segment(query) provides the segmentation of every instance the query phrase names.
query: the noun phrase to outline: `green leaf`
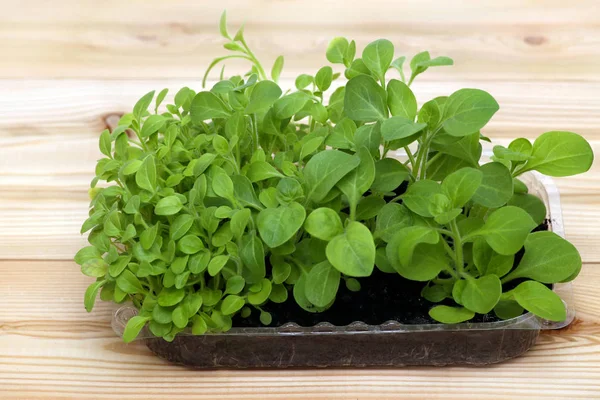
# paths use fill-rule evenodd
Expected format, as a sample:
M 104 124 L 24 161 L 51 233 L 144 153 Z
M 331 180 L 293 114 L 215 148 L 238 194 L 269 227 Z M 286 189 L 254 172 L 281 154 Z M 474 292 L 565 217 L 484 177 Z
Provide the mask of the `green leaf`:
M 95 304 L 95 302 L 98 292 L 102 286 L 107 282 L 105 281 L 97 281 L 88 286 L 85 293 L 84 298 L 84 305 L 87 312 L 91 312 Z
M 371 74 L 370 70 L 368 69 L 363 60 L 359 58 L 353 61 L 347 69 L 346 69 L 344 74 L 347 79 L 351 79 L 358 76 L 363 75 L 370 76 Z
M 375 195 L 370 195 L 372 196 L 363 197 L 359 203 L 357 208 L 356 219 L 359 220 L 367 220 L 375 217 L 379 212 L 386 204 L 386 201 L 382 198 Z
M 306 216 L 306 212 L 303 206 L 296 202 L 293 202 L 286 206 L 280 206 L 276 208 L 268 208 L 263 210 L 258 214 L 257 221 L 257 226 L 261 237 L 265 243 L 272 248 L 280 246 L 289 240 L 302 226 Z
M 184 309 L 181 304 L 175 308 L 172 313 L 172 318 L 173 324 L 177 327 L 181 329 L 185 328 L 188 324 L 189 321 Z
M 339 271 L 332 266 L 328 261 L 323 261 L 312 268 L 308 274 L 305 287 L 306 297 L 311 303 L 319 307 L 325 307 L 334 301 L 338 290 L 341 276 Z
M 513 180 L 509 170 L 503 165 L 497 162 L 493 162 L 481 166 L 480 170 L 483 175 L 482 177 L 481 184 L 473 196 L 473 202 L 489 208 L 497 208 L 502 206 L 509 201 L 513 194 Z
M 521 173 L 527 170 L 536 170 L 546 175 L 558 177 L 569 176 L 579 174 L 589 170 L 593 162 L 594 157 L 592 149 L 589 143 L 581 136 L 575 133 L 563 131 L 551 131 L 541 135 L 535 140 L 531 154 L 532 160 L 528 161 L 525 168 Z
M 344 230 L 342 224 L 342 222 L 338 214 L 330 208 L 322 207 L 311 212 L 304 223 L 304 229 L 312 236 L 322 240 L 329 241 L 338 235 L 342 234 Z
M 387 103 L 392 116 L 402 117 L 411 121 L 412 123 L 415 119 L 417 114 L 417 104 L 416 97 L 408 86 L 404 83 L 393 78 L 388 84 L 387 89 Z
M 510 161 L 520 162 L 525 161 L 531 158 L 529 154 L 522 153 L 508 149 L 502 146 L 496 145 L 493 149 L 494 156 L 500 159 Z M 528 150 L 531 151 L 531 149 Z
M 112 277 L 116 277 L 120 275 L 127 266 L 128 264 L 131 260 L 132 256 L 130 255 L 121 255 L 123 256 L 119 256 L 113 263 L 112 262 L 109 268 L 109 272 Z
M 137 121 L 141 121 L 141 117 L 146 113 L 149 106 L 152 101 L 153 97 L 154 97 L 155 91 L 151 91 L 142 97 L 135 105 L 133 109 L 133 115 Z
M 483 238 L 479 238 L 474 241 L 472 251 L 473 259 L 477 269 L 481 275 L 489 275 L 494 274 L 500 278 L 507 274 L 512 269 L 514 262 L 514 255 L 501 255 L 493 251 L 493 250 Z
M 476 169 L 467 167 L 468 168 L 463 168 L 447 176 L 443 181 L 441 185 L 442 192 L 452 201 L 452 207 L 463 207 L 471 198 L 476 192 L 482 181 L 483 173 Z
M 381 132 L 385 141 L 391 141 L 411 137 L 420 132 L 428 126 L 424 123 L 416 123 L 411 120 L 406 118 L 403 116 L 394 116 L 384 121 L 381 127 Z
M 514 289 L 510 293 L 520 306 L 540 317 L 552 321 L 556 321 L 560 322 L 565 320 L 567 316 L 566 309 L 564 304 L 558 295 L 541 283 L 534 281 L 525 281 L 520 284 Z
M 460 89 L 449 96 L 444 106 L 443 123 L 444 130 L 449 134 L 455 136 L 463 136 L 471 134 L 478 131 L 484 126 L 499 109 L 499 105 L 491 95 L 484 91 L 476 89 Z
M 125 164 L 122 170 L 122 173 L 127 176 L 135 173 L 139 170 L 142 165 L 142 160 L 131 160 Z
M 514 194 L 510 200 L 508 201 L 508 205 L 515 206 L 521 208 L 527 212 L 531 216 L 535 223 L 539 225 L 544 222 L 547 212 L 544 202 L 538 197 L 530 194 Z
M 247 298 L 249 303 L 255 305 L 261 305 L 267 301 L 272 289 L 272 285 L 271 281 L 265 278 L 261 282 L 261 287 L 260 291 L 253 293 L 249 293 Z
M 310 75 L 306 74 L 301 74 L 296 78 L 295 83 L 296 88 L 299 90 L 305 89 L 306 87 L 310 85 L 314 82 L 314 78 Z
M 130 343 L 138 336 L 140 332 L 146 324 L 150 319 L 150 317 L 134 316 L 127 323 L 123 333 L 123 339 L 125 343 Z
M 191 234 L 187 235 L 180 239 L 177 246 L 179 250 L 185 254 L 190 254 L 188 255 L 194 254 L 198 252 L 204 248 L 204 245 L 201 239 L 197 236 Z
M 224 38 L 232 40 L 231 39 L 231 38 L 227 31 L 227 25 L 226 10 L 224 10 L 220 18 L 219 29 L 221 34 Z
M 155 114 L 164 100 L 166 96 L 168 93 L 168 88 L 164 88 L 164 89 L 160 91 L 156 98 L 155 103 Z
M 284 57 L 282 56 L 278 56 L 275 61 L 271 71 L 271 76 L 273 80 L 273 81 L 278 82 L 282 70 L 284 65 Z
M 516 178 L 513 178 L 513 184 L 514 192 L 515 194 L 519 194 L 528 193 L 529 189 L 528 189 L 527 185 L 520 180 Z
M 186 234 L 190 229 L 194 223 L 194 219 L 191 215 L 187 214 L 183 214 L 178 216 L 177 216 L 170 226 L 170 231 L 169 235 L 172 240 L 178 240 Z
M 468 279 L 461 295 L 462 305 L 468 309 L 477 313 L 486 314 L 494 308 L 498 302 L 502 293 L 502 286 L 499 278 L 495 275 L 487 275 L 476 279 Z
M 101 134 L 99 140 L 99 147 L 101 152 L 105 155 L 112 158 L 111 154 L 112 143 L 111 142 L 111 136 L 108 130 L 106 128 Z
M 376 250 L 372 235 L 368 228 L 359 222 L 351 221 L 346 227 L 345 232 L 335 237 L 327 244 L 326 251 L 327 258 L 334 267 L 341 272 L 349 276 L 358 277 L 369 276 L 373 270 Z
M 227 199 L 232 200 L 234 197 L 234 191 L 233 182 L 230 177 L 226 174 L 222 172 L 219 172 L 212 176 L 212 188 L 217 196 Z
M 237 294 L 241 292 L 244 288 L 245 286 L 245 281 L 243 277 L 237 275 L 232 277 L 227 280 L 225 293 L 228 294 Z
M 229 260 L 229 256 L 227 255 L 218 255 L 211 259 L 211 261 L 209 262 L 207 270 L 208 270 L 210 276 L 215 276 L 222 270 L 225 265 Z
M 402 266 L 407 267 L 411 264 L 414 251 L 417 245 L 422 243 L 435 244 L 439 242 L 440 238 L 439 234 L 434 230 L 427 227 L 419 226 L 410 226 L 401 229 L 393 236 L 386 249 L 388 258 L 393 265 L 398 263 Z
M 525 138 L 518 138 L 514 140 L 509 144 L 508 149 L 513 152 L 522 154 L 527 156 L 531 156 L 533 146 L 529 140 Z
M 360 198 L 371 186 L 375 178 L 375 164 L 368 150 L 364 146 L 356 153 L 360 160 L 359 166 L 343 177 L 336 185 L 347 198 L 352 209 L 355 208 Z
M 517 302 L 513 300 L 505 300 L 501 299 L 498 303 L 494 309 L 494 313 L 500 318 L 505 320 L 517 317 L 523 314 L 524 309 Z
M 525 241 L 525 253 L 516 269 L 509 274 L 504 280 L 507 281 L 519 278 L 529 278 L 544 283 L 554 283 L 563 281 L 570 277 L 574 278 L 581 268 L 582 263 L 581 258 L 576 248 L 571 243 L 552 232 L 546 231 L 532 233 L 528 235 Z
M 140 293 L 144 293 L 145 291 L 139 280 L 132 272 L 128 270 L 124 270 L 119 276 L 116 280 L 116 284 L 118 288 L 119 288 L 124 292 L 130 294 Z
M 299 160 L 302 160 L 319 149 L 321 146 L 325 138 L 321 136 L 317 136 L 319 137 L 314 137 L 306 141 L 302 146 L 300 151 Z
M 375 177 L 371 186 L 371 190 L 375 192 L 380 192 L 384 193 L 392 191 L 402 184 L 402 182 L 408 179 L 410 172 L 401 162 L 393 158 L 384 158 L 375 162 Z
M 161 215 L 163 216 L 176 214 L 182 209 L 183 205 L 180 198 L 174 195 L 170 196 L 164 198 L 159 201 L 155 207 L 154 211 L 156 215 Z
M 193 99 L 191 104 L 190 113 L 193 122 L 199 124 L 208 119 L 223 118 L 227 118 L 232 114 L 231 110 L 218 96 L 211 92 L 199 92 Z
M 306 104 L 309 100 L 309 97 L 306 93 L 298 91 L 284 96 L 276 101 L 273 105 L 273 110 L 277 119 L 284 119 L 289 118 L 303 109 Z
M 255 283 L 264 277 L 266 273 L 264 248 L 261 240 L 253 233 L 244 235 L 240 240 L 239 249 L 239 254 L 244 266 L 248 271 L 249 275 L 244 275 L 245 280 L 249 283 Z
M 425 103 L 421 108 L 418 113 L 418 122 L 426 123 L 429 127 L 430 130 L 437 128 L 441 122 L 442 118 L 443 109 L 443 105 L 447 99 L 446 97 L 438 97 Z
M 407 191 L 402 196 L 403 203 L 412 211 L 417 214 L 424 217 L 434 217 L 429 210 L 429 205 L 432 199 L 435 194 L 440 194 L 442 190 L 441 186 L 437 182 L 429 180 L 419 180 L 408 187 Z
M 319 312 L 324 311 L 327 307 L 318 307 L 313 304 L 307 299 L 306 294 L 306 274 L 302 274 L 293 287 L 293 293 L 294 299 L 299 306 L 306 311 L 311 312 Z
M 276 188 L 272 187 L 270 187 L 260 192 L 259 197 L 260 200 L 263 205 L 268 208 L 276 208 L 280 205 L 277 199 L 277 192 Z
M 140 243 L 144 249 L 144 250 L 148 250 L 151 248 L 155 241 L 158 234 L 159 228 L 159 222 L 151 227 L 144 230 L 140 235 Z
M 394 45 L 388 40 L 384 39 L 380 39 L 368 44 L 364 49 L 362 55 L 362 60 L 372 73 L 381 79 L 384 77 L 386 72 L 390 66 L 393 59 L 394 51 Z
M 281 96 L 282 92 L 281 88 L 273 81 L 264 80 L 259 82 L 254 86 L 250 95 L 248 104 L 245 110 L 246 114 L 258 113 L 264 111 L 273 105 L 276 100 Z
M 205 249 L 201 249 L 198 253 L 191 256 L 189 261 L 188 270 L 193 274 L 198 274 L 206 269 L 211 258 L 210 250 Z
M 282 178 L 285 176 L 280 173 L 277 169 L 270 164 L 264 161 L 254 161 L 249 167 L 246 175 L 250 180 L 252 182 L 257 182 L 268 179 L 273 178 Z
M 82 265 L 89 260 L 93 259 L 97 259 L 102 256 L 102 252 L 93 246 L 88 246 L 79 250 L 75 255 L 74 260 L 78 265 Z
M 304 176 L 308 188 L 307 199 L 318 202 L 324 199 L 330 191 L 344 176 L 357 167 L 360 163 L 360 158 L 336 150 L 325 150 L 315 155 L 309 160 L 304 168 Z
M 403 205 L 396 203 L 389 203 L 383 206 L 377 215 L 376 224 L 376 228 L 374 233 L 374 237 L 383 239 L 385 242 L 389 242 L 397 232 L 401 229 L 412 225 L 413 221 L 412 215 L 408 209 Z
M 182 301 L 185 296 L 185 289 L 173 289 L 163 288 L 160 292 L 157 298 L 158 304 L 163 307 L 169 307 L 174 306 L 178 304 Z
M 315 83 L 317 87 L 321 92 L 325 92 L 331 85 L 333 78 L 333 71 L 331 67 L 325 66 L 320 69 L 315 76 Z
M 223 315 L 232 315 L 238 312 L 245 304 L 245 300 L 243 297 L 235 295 L 229 295 L 224 298 L 220 309 Z
M 146 119 L 143 124 L 140 134 L 143 137 L 148 137 L 153 134 L 157 132 L 165 125 L 166 121 L 165 117 L 161 115 L 152 115 Z
M 264 325 L 270 325 L 272 321 L 272 316 L 269 312 L 263 311 L 261 311 L 259 318 L 260 322 Z
M 366 147 L 375 159 L 379 159 L 380 157 L 381 134 L 380 127 L 380 123 L 375 123 L 377 124 L 364 125 L 357 129 L 354 136 L 354 141 L 356 148 Z
M 477 132 L 470 135 L 467 135 L 451 143 L 436 143 L 435 138 L 431 148 L 441 153 L 446 154 L 468 162 L 473 167 L 478 168 L 482 152 L 482 147 L 480 143 L 480 134 Z M 442 136 L 450 136 L 448 135 L 439 135 L 438 138 Z
M 344 112 L 351 120 L 369 122 L 382 120 L 388 117 L 387 100 L 387 96 L 385 90 L 380 86 L 376 82 L 372 77 L 364 75 L 360 75 L 351 79 L 346 86 L 344 101 Z
M 329 62 L 336 64 L 343 64 L 345 55 L 347 51 L 349 44 L 347 39 L 342 37 L 337 37 L 332 39 L 329 44 L 326 51 L 326 57 Z
M 240 238 L 244 231 L 251 217 L 251 213 L 250 209 L 245 208 L 238 211 L 231 217 L 231 222 L 230 227 L 231 231 L 236 238 Z
M 285 262 L 279 262 L 275 263 L 271 262 L 273 264 L 272 275 L 274 284 L 281 284 L 287 280 L 291 273 L 291 265 Z
M 449 324 L 455 324 L 470 320 L 475 316 L 475 313 L 465 308 L 461 307 L 453 307 L 442 305 L 433 307 L 429 312 L 429 315 L 435 320 L 442 323 Z
M 511 206 L 505 206 L 491 213 L 488 217 L 483 227 L 477 231 L 473 232 L 470 236 L 483 236 L 492 249 L 498 253 L 504 255 L 511 255 L 516 253 L 523 245 L 530 231 L 537 226 L 528 214 L 523 210 L 517 207 Z
M 398 71 L 403 82 L 406 81 L 404 72 L 403 67 L 405 60 L 406 62 L 406 58 L 405 56 L 401 56 L 392 61 L 390 67 L 395 69 Z
M 177 275 L 183 273 L 187 266 L 189 258 L 189 254 L 184 257 L 179 257 L 175 258 L 171 264 L 171 268 L 170 266 L 172 272 Z
M 251 182 L 247 177 L 240 175 L 235 175 L 231 177 L 234 187 L 234 194 L 236 201 L 242 205 L 253 208 L 258 209 L 262 209 L 262 205 L 257 197 Z
M 135 176 L 136 184 L 141 188 L 149 191 L 154 192 L 156 185 L 157 173 L 154 158 L 152 155 L 148 155 L 144 159 L 142 164 Z

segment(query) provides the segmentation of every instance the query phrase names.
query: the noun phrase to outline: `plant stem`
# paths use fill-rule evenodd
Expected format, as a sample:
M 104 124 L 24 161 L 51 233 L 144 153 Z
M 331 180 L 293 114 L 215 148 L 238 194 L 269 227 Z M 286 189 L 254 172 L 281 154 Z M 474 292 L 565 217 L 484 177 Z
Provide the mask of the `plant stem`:
M 431 164 L 432 163 L 440 157 L 442 156 L 442 153 L 439 152 L 436 154 L 428 160 L 426 162 L 426 167 L 430 166 Z
M 451 228 L 454 235 L 454 249 L 456 257 L 456 268 L 458 273 L 461 274 L 464 272 L 464 261 L 462 243 L 459 230 L 456 221 L 452 220 L 450 223 Z
M 411 165 L 411 171 L 414 175 L 416 162 L 414 156 L 410 150 L 411 149 L 407 146 L 404 146 L 403 148 L 407 154 L 408 157 Z
M 252 114 L 253 137 L 254 151 L 258 150 L 259 146 L 259 138 L 257 122 L 257 118 L 256 114 Z
M 251 51 L 244 38 L 242 37 L 240 41 L 244 47 L 247 52 L 248 55 L 252 60 L 257 68 L 259 74 L 264 80 L 268 79 L 266 74 L 262 66 L 252 51 Z

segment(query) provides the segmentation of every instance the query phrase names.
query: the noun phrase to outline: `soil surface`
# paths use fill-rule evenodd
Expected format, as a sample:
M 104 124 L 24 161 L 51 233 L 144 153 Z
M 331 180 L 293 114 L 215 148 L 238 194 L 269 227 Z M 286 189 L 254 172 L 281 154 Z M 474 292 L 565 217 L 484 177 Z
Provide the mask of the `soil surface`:
M 381 272 L 378 268 L 374 268 L 372 275 L 365 278 L 358 278 L 361 285 L 361 290 L 357 292 L 351 292 L 341 280 L 335 302 L 329 309 L 320 313 L 312 313 L 304 310 L 297 305 L 290 289 L 288 299 L 282 303 L 269 302 L 262 307 L 263 311 L 268 311 L 272 316 L 272 322 L 269 326 L 280 326 L 289 322 L 294 322 L 301 326 L 313 326 L 321 322 L 328 322 L 337 326 L 344 326 L 356 321 L 361 321 L 371 325 L 378 325 L 391 320 L 397 321 L 404 324 L 422 324 L 439 323 L 428 316 L 428 311 L 435 305 L 457 306 L 452 300 L 448 299 L 439 303 L 433 303 L 421 297 L 420 292 L 426 283 L 407 280 L 399 275 Z M 233 319 L 233 327 L 259 327 L 264 326 L 259 319 L 260 311 L 253 309 L 252 314 L 247 318 L 243 318 L 238 315 Z M 492 312 L 485 315 L 478 314 L 469 322 L 492 322 L 501 320 Z M 522 248 L 515 256 L 514 268 L 518 265 L 525 252 Z M 519 284 L 522 280 L 515 280 L 503 289 L 508 290 Z M 548 224 L 545 222 L 537 227 L 534 231 L 548 230 Z M 398 195 L 406 191 L 406 185 L 402 185 L 395 190 Z M 269 264 L 266 269 L 271 269 Z

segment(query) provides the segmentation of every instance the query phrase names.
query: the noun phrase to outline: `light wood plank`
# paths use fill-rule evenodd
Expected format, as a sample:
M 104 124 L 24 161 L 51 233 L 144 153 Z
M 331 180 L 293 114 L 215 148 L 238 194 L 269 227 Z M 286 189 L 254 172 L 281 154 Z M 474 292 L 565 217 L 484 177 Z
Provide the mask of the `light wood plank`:
M 78 137 L 96 137 L 107 125 L 107 118 L 117 114 L 131 111 L 136 101 L 143 95 L 152 90 L 159 91 L 165 87 L 170 89 L 169 102 L 179 88 L 186 86 L 201 91 L 200 79 L 161 80 L 130 80 L 126 81 L 74 80 L 57 81 L 51 80 L 0 80 L 0 93 L 10 93 L 10 96 L 0 96 L 0 142 L 5 147 L 17 146 L 30 136 L 71 135 Z M 510 81 L 485 81 L 472 78 L 445 82 L 416 82 L 412 87 L 418 99 L 422 103 L 435 97 L 449 94 L 463 87 L 474 87 L 489 91 L 500 103 L 500 110 L 484 129 L 485 134 L 494 138 L 535 137 L 548 130 L 568 130 L 580 133 L 591 139 L 600 139 L 600 113 L 594 111 L 600 110 L 600 82 L 572 82 L 550 81 L 532 82 Z M 293 81 L 286 80 L 281 83 L 284 88 L 293 87 Z
M 142 344 L 124 345 L 110 329 L 110 317 L 115 305 L 99 302 L 91 314 L 86 313 L 82 304 L 83 292 L 91 280 L 78 272 L 73 262 L 24 261 L 0 263 L 0 305 L 0 398 L 9 400 L 41 398 L 70 399 L 163 398 L 165 390 L 171 399 L 253 399 L 288 399 L 292 398 L 331 399 L 433 398 L 442 399 L 532 399 L 595 398 L 600 391 L 600 371 L 594 363 L 600 355 L 600 302 L 595 293 L 600 280 L 600 264 L 586 264 L 574 285 L 577 319 L 570 328 L 544 333 L 534 348 L 523 357 L 487 368 L 419 368 L 352 370 L 226 371 L 197 372 L 170 365 L 155 357 Z
M 60 0 L 49 2 L 27 0 L 7 3 L 0 19 L 0 49 L 3 55 L 0 77 L 93 77 L 114 78 L 165 77 L 198 77 L 213 58 L 224 53 L 217 26 L 222 9 L 228 9 L 233 33 L 245 20 L 247 40 L 267 66 L 280 54 L 286 54 L 284 76 L 291 77 L 301 72 L 310 72 L 326 62 L 324 54 L 328 41 L 335 36 L 344 35 L 356 39 L 360 48 L 369 41 L 385 36 L 395 43 L 399 53 L 410 56 L 422 50 L 430 50 L 435 54 L 452 56 L 457 66 L 446 71 L 430 72 L 424 80 L 438 80 L 453 77 L 489 79 L 530 79 L 598 80 L 597 66 L 600 62 L 599 26 L 594 12 L 595 0 L 582 0 L 575 4 L 551 0 L 543 3 L 514 0 L 499 2 L 492 0 L 469 2 L 454 0 L 446 2 L 409 0 L 399 2 L 376 0 L 360 4 L 337 0 L 325 2 L 317 0 L 290 1 L 232 0 L 199 3 L 192 0 L 165 2 L 154 0 L 141 2 Z M 245 71 L 239 64 L 230 69 L 237 72 Z

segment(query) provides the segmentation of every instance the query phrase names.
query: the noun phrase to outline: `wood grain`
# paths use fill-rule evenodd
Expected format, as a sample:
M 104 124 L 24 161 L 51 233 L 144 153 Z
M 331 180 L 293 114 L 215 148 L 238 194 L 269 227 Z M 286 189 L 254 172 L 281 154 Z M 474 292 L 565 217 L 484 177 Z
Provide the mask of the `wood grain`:
M 0 66 L 0 77 L 52 77 L 133 78 L 198 77 L 213 57 L 224 53 L 217 26 L 221 10 L 228 9 L 232 33 L 246 20 L 246 38 L 267 66 L 280 54 L 286 55 L 285 77 L 292 77 L 301 72 L 315 70 L 326 62 L 324 54 L 328 41 L 335 36 L 343 35 L 356 39 L 360 48 L 375 38 L 386 37 L 395 43 L 398 54 L 410 56 L 424 50 L 453 57 L 456 62 L 455 68 L 430 73 L 424 79 L 437 81 L 449 78 L 511 79 L 528 80 L 546 79 L 577 80 L 582 79 L 599 81 L 597 67 L 600 63 L 600 30 L 593 0 L 566 2 L 552 0 L 544 2 L 513 0 L 499 2 L 492 0 L 469 2 L 454 0 L 441 2 L 414 0 L 395 1 L 381 0 L 350 4 L 346 1 L 294 0 L 227 0 L 216 2 L 179 1 L 162 2 L 158 0 L 124 2 L 115 0 L 102 1 L 60 0 L 49 2 L 24 0 L 17 2 L 6 2 L 0 21 L 0 51 L 4 58 Z M 238 73 L 246 70 L 238 64 L 231 69 Z
M 566 234 L 581 252 L 585 267 L 573 286 L 577 319 L 566 329 L 543 332 L 536 346 L 523 357 L 486 368 L 412 368 L 375 370 L 191 371 L 164 363 L 140 344 L 126 345 L 111 331 L 110 320 L 116 306 L 98 301 L 93 313 L 84 312 L 83 294 L 91 279 L 83 276 L 71 258 L 86 241 L 78 232 L 88 210 L 87 190 L 99 153 L 96 142 L 108 119 L 129 110 L 138 98 L 149 90 L 187 86 L 197 89 L 208 61 L 224 53 L 217 26 L 220 13 L 227 8 L 232 32 L 246 20 L 246 38 L 267 68 L 280 53 L 286 56 L 283 85 L 288 87 L 299 72 L 314 72 L 327 62 L 324 55 L 328 40 L 340 34 L 357 40 L 359 47 L 381 36 L 393 41 L 398 55 L 411 55 L 423 50 L 455 58 L 455 67 L 431 69 L 412 85 L 420 102 L 467 86 L 488 90 L 502 106 L 484 133 L 501 145 L 518 136 L 533 138 L 547 130 L 575 130 L 591 140 L 596 153 L 600 150 L 600 30 L 596 0 L 496 1 L 373 0 L 361 3 L 336 0 L 223 0 L 218 2 L 139 0 L 128 1 L 56 0 L 0 1 L 0 143 L 0 400 L 118 399 L 452 399 L 600 399 L 600 251 L 597 246 L 600 235 L 600 163 L 596 162 L 588 174 L 556 180 L 561 192 Z M 246 72 L 245 64 L 227 63 L 227 74 Z
M 169 365 L 154 356 L 141 344 L 125 345 L 110 329 L 110 318 L 115 306 L 100 302 L 91 314 L 85 312 L 82 302 L 83 290 L 92 280 L 76 272 L 79 267 L 72 262 L 56 261 L 0 261 L 0 302 L 3 306 L 0 311 L 0 399 L 74 399 L 159 398 L 165 390 L 171 399 L 288 399 L 293 398 L 340 399 L 423 398 L 450 399 L 593 398 L 600 392 L 600 370 L 595 367 L 600 351 L 600 302 L 596 295 L 596 287 L 588 282 L 600 282 L 600 264 L 586 264 L 579 279 L 574 284 L 578 320 L 568 328 L 542 335 L 536 346 L 524 357 L 487 368 L 419 368 L 355 370 L 224 371 L 196 372 Z
M 0 142 L 5 147 L 18 145 L 31 136 L 72 135 L 79 137 L 96 137 L 106 126 L 108 116 L 131 111 L 136 101 L 143 95 L 152 90 L 159 91 L 165 87 L 170 89 L 169 101 L 180 87 L 188 86 L 196 90 L 201 90 L 200 79 L 149 80 L 106 81 L 102 80 L 0 80 L 0 93 L 6 93 L 11 95 L 0 96 Z M 500 104 L 500 110 L 485 128 L 486 135 L 495 138 L 511 138 L 519 136 L 535 137 L 548 130 L 568 130 L 578 132 L 591 140 L 600 138 L 600 96 L 600 82 L 528 81 L 516 81 L 482 80 L 474 78 L 453 80 L 448 77 L 448 81 L 440 82 L 416 81 L 412 87 L 420 103 L 442 95 L 448 95 L 463 87 L 479 88 L 490 92 Z M 282 80 L 282 87 L 293 88 L 293 81 Z

